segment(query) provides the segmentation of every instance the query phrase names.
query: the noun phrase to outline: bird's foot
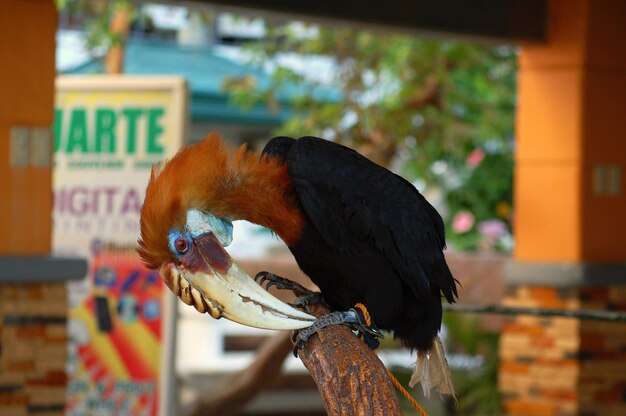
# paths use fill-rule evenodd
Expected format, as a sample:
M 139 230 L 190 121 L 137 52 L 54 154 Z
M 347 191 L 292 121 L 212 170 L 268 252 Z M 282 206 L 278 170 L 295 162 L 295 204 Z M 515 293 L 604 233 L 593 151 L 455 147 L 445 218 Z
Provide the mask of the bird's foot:
M 323 305 L 328 306 L 320 292 L 311 292 L 311 293 L 299 296 L 297 298 L 293 304 L 289 303 L 290 306 L 301 309 L 306 310 L 307 307 L 313 305 Z
M 297 283 L 285 278 L 266 271 L 258 272 L 254 278 L 262 287 L 266 282 L 265 289 L 268 290 L 273 286 L 281 290 L 291 290 L 298 298 L 316 295 L 321 295 L 320 293 L 311 290 Z
M 299 331 L 292 339 L 295 345 L 293 350 L 294 356 L 298 356 L 298 351 L 304 347 L 311 336 L 321 329 L 331 325 L 344 324 L 351 326 L 371 349 L 377 348 L 379 344 L 378 338 L 383 338 L 383 334 L 364 314 L 357 306 L 347 311 L 342 311 L 334 312 L 319 318 L 310 326 Z

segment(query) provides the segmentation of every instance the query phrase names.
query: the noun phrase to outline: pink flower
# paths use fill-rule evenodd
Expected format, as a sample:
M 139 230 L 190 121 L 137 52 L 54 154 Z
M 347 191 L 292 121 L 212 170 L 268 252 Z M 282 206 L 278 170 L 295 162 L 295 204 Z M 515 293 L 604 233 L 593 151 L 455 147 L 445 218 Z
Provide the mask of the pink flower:
M 471 168 L 475 168 L 479 166 L 483 160 L 485 156 L 485 155 L 482 149 L 478 149 L 473 150 L 467 158 L 466 161 L 467 166 Z
M 478 224 L 478 228 L 480 233 L 485 236 L 496 239 L 503 235 L 507 230 L 506 225 L 503 221 L 496 219 L 491 220 L 487 220 L 483 221 Z
M 452 223 L 452 227 L 454 231 L 460 234 L 468 232 L 472 227 L 474 223 L 474 217 L 472 213 L 468 211 L 459 211 L 454 217 Z

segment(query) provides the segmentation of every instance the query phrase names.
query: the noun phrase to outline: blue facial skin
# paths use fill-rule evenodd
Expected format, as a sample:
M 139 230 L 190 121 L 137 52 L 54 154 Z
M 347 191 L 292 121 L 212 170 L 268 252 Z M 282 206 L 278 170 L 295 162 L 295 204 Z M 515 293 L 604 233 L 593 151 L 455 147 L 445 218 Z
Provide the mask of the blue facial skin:
M 185 227 L 186 233 L 176 229 L 171 230 L 168 236 L 168 245 L 171 252 L 175 254 L 178 258 L 186 254 L 191 247 L 193 240 L 198 237 L 209 232 L 215 235 L 220 244 L 224 247 L 228 246 L 232 242 L 233 224 L 229 221 L 215 216 L 209 213 L 193 209 L 187 212 L 187 223 Z M 176 242 L 180 239 L 184 239 L 186 243 L 186 250 L 181 251 Z
M 195 238 L 202 234 L 209 232 L 213 233 L 223 247 L 228 246 L 232 241 L 233 226 L 231 222 L 225 219 L 217 217 L 210 213 L 194 209 L 190 209 L 187 213 L 187 220 L 186 229 L 191 237 Z
M 182 233 L 178 230 L 174 229 L 175 230 L 171 230 L 168 236 L 168 245 L 171 252 L 175 254 L 178 258 L 187 253 L 190 248 L 192 243 L 192 238 L 187 235 Z M 176 247 L 176 241 L 180 238 L 184 239 L 187 243 L 187 250 L 183 252 L 179 252 L 179 251 Z

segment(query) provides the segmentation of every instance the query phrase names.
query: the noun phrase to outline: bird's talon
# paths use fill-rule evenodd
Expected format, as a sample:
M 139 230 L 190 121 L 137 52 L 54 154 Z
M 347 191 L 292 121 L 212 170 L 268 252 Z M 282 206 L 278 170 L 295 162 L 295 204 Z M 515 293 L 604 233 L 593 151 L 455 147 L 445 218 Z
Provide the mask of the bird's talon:
M 303 348 L 303 346 L 299 343 L 294 345 L 293 351 L 292 351 L 295 358 L 298 358 L 298 354 L 299 350 Z
M 309 305 L 308 301 L 299 297 L 300 298 L 296 298 L 295 302 L 293 304 L 289 304 L 293 307 L 305 310 L 308 305 Z
M 305 334 L 302 334 L 302 330 L 292 337 L 292 342 L 294 342 L 293 354 L 297 359 L 299 350 L 303 349 L 305 346 L 309 338 L 309 336 Z
M 303 305 L 297 302 L 293 303 L 286 303 L 290 306 L 297 309 L 302 309 L 300 310 L 306 311 L 306 305 Z
M 326 303 L 322 296 L 320 292 L 310 292 L 312 293 L 301 295 L 303 296 L 298 296 L 295 302 L 296 305 L 300 305 L 299 307 L 305 311 L 308 306 L 315 305 L 326 305 Z
M 273 286 L 280 290 L 290 290 L 297 296 L 313 296 L 317 293 L 321 297 L 318 293 L 306 288 L 300 284 L 280 276 L 274 274 L 270 272 L 262 271 L 257 274 L 254 279 L 263 287 L 268 290 Z
M 254 276 L 254 280 L 258 283 L 261 284 L 264 277 L 266 273 L 267 272 L 259 272 Z M 261 280 L 261 282 L 258 281 Z
M 254 279 L 257 283 L 267 291 L 268 291 L 271 286 L 271 285 L 276 284 L 273 280 L 277 277 L 275 275 L 269 272 L 262 271 L 262 272 L 257 273 Z

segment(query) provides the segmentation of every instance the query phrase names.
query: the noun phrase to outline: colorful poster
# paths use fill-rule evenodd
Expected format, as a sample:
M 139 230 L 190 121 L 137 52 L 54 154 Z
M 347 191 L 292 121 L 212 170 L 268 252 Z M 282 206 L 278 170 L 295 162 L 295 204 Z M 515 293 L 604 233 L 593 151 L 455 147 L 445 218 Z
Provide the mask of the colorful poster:
M 168 414 L 167 378 L 173 378 L 173 302 L 157 273 L 144 268 L 135 250 L 139 231 L 139 212 L 152 165 L 174 154 L 182 145 L 186 112 L 186 84 L 179 77 L 69 76 L 58 78 L 54 120 L 55 149 L 53 231 L 53 246 L 56 253 L 73 254 L 87 257 L 90 263 L 88 275 L 83 281 L 69 284 L 70 302 L 68 380 L 66 415 L 147 415 Z

